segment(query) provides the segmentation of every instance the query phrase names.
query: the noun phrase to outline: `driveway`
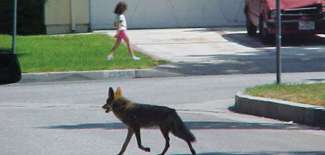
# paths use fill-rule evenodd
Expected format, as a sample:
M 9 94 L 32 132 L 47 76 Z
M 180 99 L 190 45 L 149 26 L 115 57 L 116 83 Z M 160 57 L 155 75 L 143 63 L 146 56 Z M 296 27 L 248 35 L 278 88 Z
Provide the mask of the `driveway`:
M 170 64 L 159 66 L 158 69 L 189 75 L 206 75 L 229 74 L 267 73 L 271 73 L 275 72 L 275 50 L 274 45 L 265 45 L 257 37 L 249 37 L 246 33 L 244 28 L 195 28 L 193 29 L 166 29 L 144 30 L 129 30 L 129 35 L 133 44 L 136 49 L 154 57 L 170 61 Z M 283 72 L 316 72 L 325 70 L 325 36 L 314 36 L 312 37 L 293 37 L 284 40 L 284 47 L 282 51 L 283 67 Z M 115 31 L 104 31 L 112 36 Z

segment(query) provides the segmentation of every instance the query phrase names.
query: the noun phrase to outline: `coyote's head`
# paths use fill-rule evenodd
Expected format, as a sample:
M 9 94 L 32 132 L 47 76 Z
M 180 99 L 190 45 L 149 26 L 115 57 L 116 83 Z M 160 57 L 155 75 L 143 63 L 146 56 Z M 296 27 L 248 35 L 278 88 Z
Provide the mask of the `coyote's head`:
M 119 86 L 114 94 L 114 91 L 112 87 L 110 87 L 108 93 L 108 97 L 106 101 L 106 104 L 102 107 L 105 111 L 107 113 L 111 111 L 112 110 L 112 106 L 115 100 L 121 97 L 122 97 L 122 91 L 120 87 Z

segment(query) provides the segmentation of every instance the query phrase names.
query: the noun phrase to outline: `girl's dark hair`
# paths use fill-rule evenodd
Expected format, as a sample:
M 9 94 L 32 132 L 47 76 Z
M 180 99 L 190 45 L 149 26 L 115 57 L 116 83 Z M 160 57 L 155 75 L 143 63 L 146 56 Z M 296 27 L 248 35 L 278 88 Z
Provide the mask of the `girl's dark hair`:
M 115 8 L 114 13 L 120 15 L 124 13 L 127 9 L 127 4 L 125 2 L 121 1 L 120 3 L 119 1 Z

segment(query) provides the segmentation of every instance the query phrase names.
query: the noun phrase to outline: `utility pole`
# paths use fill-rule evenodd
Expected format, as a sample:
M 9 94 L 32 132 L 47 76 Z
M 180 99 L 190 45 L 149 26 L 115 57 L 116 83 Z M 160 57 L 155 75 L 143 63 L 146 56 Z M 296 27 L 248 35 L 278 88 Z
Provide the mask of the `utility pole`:
M 13 0 L 13 23 L 12 27 L 13 25 L 12 30 L 12 53 L 15 54 L 16 52 L 16 43 L 17 27 L 17 0 Z
M 281 75 L 282 69 L 281 58 L 281 54 L 282 38 L 282 34 L 281 11 L 281 5 L 280 0 L 276 0 L 276 4 L 277 14 L 276 19 L 277 23 L 276 42 L 276 60 L 277 80 L 277 84 L 281 84 Z

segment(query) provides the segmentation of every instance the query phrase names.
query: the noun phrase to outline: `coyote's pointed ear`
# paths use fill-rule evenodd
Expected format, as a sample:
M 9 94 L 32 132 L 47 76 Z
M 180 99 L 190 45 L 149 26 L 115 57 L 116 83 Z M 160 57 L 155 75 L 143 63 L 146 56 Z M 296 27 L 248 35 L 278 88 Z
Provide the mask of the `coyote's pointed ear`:
M 110 87 L 108 93 L 108 97 L 113 99 L 114 97 L 114 91 L 112 87 Z
M 119 87 L 118 87 L 115 93 L 115 97 L 118 97 L 116 98 L 121 97 L 122 97 L 122 89 Z

